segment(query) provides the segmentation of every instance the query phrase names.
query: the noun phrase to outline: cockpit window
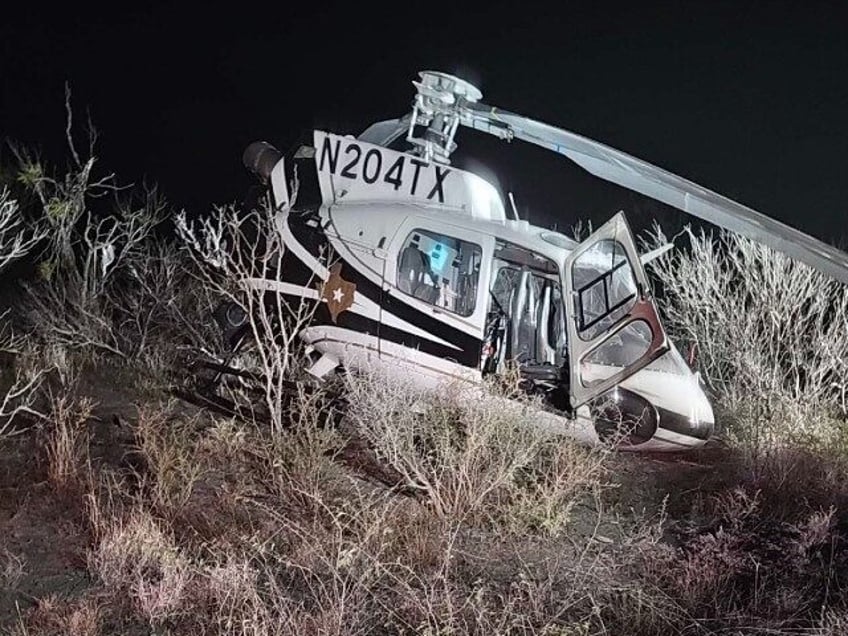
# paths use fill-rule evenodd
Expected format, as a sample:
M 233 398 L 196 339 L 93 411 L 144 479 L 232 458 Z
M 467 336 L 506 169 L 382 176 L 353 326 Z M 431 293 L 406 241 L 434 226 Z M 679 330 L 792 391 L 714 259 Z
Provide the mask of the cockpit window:
M 465 317 L 472 315 L 476 305 L 479 274 L 483 251 L 479 245 L 459 239 L 423 230 L 415 229 L 407 238 L 398 256 L 397 285 L 400 291 L 438 307 Z

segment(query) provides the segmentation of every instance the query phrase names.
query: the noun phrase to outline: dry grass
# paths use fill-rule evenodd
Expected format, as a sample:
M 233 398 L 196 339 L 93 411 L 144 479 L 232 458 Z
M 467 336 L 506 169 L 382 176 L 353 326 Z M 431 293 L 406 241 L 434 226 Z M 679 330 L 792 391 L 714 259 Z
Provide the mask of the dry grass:
M 305 388 L 289 408 L 299 427 L 276 432 L 227 418 L 187 416 L 166 403 L 141 407 L 134 423 L 136 460 L 122 468 L 78 461 L 91 475 L 81 479 L 91 532 L 88 568 L 96 583 L 96 601 L 48 598 L 21 616 L 21 634 L 54 634 L 72 624 L 81 633 L 117 633 L 126 624 L 161 633 L 254 634 L 611 634 L 748 633 L 767 628 L 776 634 L 817 627 L 821 634 L 836 633 L 845 620 L 839 601 L 848 585 L 848 562 L 839 497 L 846 492 L 839 468 L 787 458 L 785 467 L 745 472 L 738 487 L 694 500 L 692 508 L 675 518 L 632 518 L 617 524 L 604 506 L 606 454 L 584 449 L 521 424 L 514 414 L 447 390 L 431 396 L 355 377 L 348 416 L 340 430 L 327 424 L 321 396 Z M 415 488 L 403 490 L 375 483 L 338 460 L 349 435 L 368 435 L 376 453 Z M 776 507 L 782 488 L 819 482 L 806 505 Z M 77 442 L 60 444 L 65 457 L 87 458 L 86 435 L 68 436 Z M 43 608 L 58 607 L 49 621 Z
M 349 411 L 341 430 L 328 424 L 322 395 L 304 387 L 289 409 L 299 426 L 275 431 L 226 418 L 184 415 L 167 403 L 142 407 L 134 424 L 136 461 L 120 469 L 83 461 L 92 474 L 83 481 L 92 541 L 88 561 L 99 599 L 73 620 L 89 619 L 93 633 L 115 633 L 116 625 L 133 625 L 160 633 L 255 634 L 598 634 L 756 633 L 755 628 L 778 634 L 801 628 L 836 634 L 845 617 L 838 602 L 848 585 L 848 561 L 839 496 L 845 493 L 839 466 L 817 466 L 789 457 L 770 471 L 742 469 L 739 486 L 697 499 L 677 519 L 633 517 L 618 523 L 603 502 L 607 455 L 522 425 L 515 413 L 447 391 L 429 394 L 364 377 L 349 379 Z M 414 488 L 392 488 L 372 481 L 338 460 L 349 436 L 368 436 L 375 452 Z M 793 482 L 818 494 L 804 505 L 773 505 Z M 29 634 L 59 633 L 36 607 L 21 618 Z
M 0 590 L 5 590 L 10 591 L 15 589 L 25 573 L 25 564 L 24 559 L 20 556 L 15 554 L 4 548 L 0 553 Z
M 96 599 L 86 598 L 71 600 L 62 598 L 57 595 L 51 595 L 38 600 L 34 608 L 27 613 L 25 619 L 21 619 L 13 632 L 14 636 L 101 636 L 103 625 L 103 607 Z
M 80 492 L 84 488 L 87 477 L 90 473 L 88 466 L 89 432 L 88 425 L 94 403 L 87 399 L 77 400 L 67 396 L 54 397 L 47 427 L 45 446 L 48 464 L 47 472 L 49 481 L 58 492 Z
M 292 634 L 299 633 L 362 634 L 384 631 L 389 633 L 510 632 L 541 633 L 546 625 L 575 628 L 588 623 L 578 614 L 607 594 L 615 596 L 616 566 L 588 551 L 558 560 L 554 570 L 529 563 L 538 559 L 536 541 L 561 539 L 573 502 L 598 482 L 598 459 L 569 445 L 555 445 L 546 437 L 529 436 L 491 415 L 465 443 L 442 446 L 438 477 L 429 482 L 441 490 L 442 501 L 471 504 L 473 512 L 450 517 L 425 492 L 411 498 L 361 479 L 333 459 L 346 439 L 326 424 L 313 405 L 313 393 L 295 406 L 301 425 L 289 431 L 265 432 L 221 418 L 208 426 L 188 425 L 166 410 L 140 410 L 137 437 L 146 469 L 139 475 L 103 476 L 87 497 L 94 540 L 88 567 L 112 597 L 111 608 L 153 627 L 214 633 Z M 478 416 L 442 396 L 426 420 L 444 435 L 448 423 Z M 496 472 L 475 476 L 469 471 L 484 469 L 484 460 L 495 458 L 495 445 L 516 441 L 500 449 L 514 454 L 497 464 Z M 478 501 L 470 488 L 499 473 L 499 482 Z M 466 483 L 450 485 L 448 474 L 453 466 Z M 589 580 L 608 591 L 586 592 Z M 507 512 L 483 509 L 499 503 Z M 506 560 L 501 564 L 490 551 L 498 551 Z M 216 493 L 203 486 L 215 482 Z M 521 572 L 521 587 L 512 583 Z M 192 513 L 200 505 L 204 515 Z
M 204 414 L 188 416 L 156 395 L 142 403 L 130 424 L 133 440 L 111 461 L 92 442 L 89 421 L 93 404 L 79 395 L 82 361 L 120 360 L 131 383 L 141 367 L 150 394 L 166 384 L 178 342 L 202 349 L 210 344 L 200 314 L 209 298 L 183 293 L 198 264 L 151 239 L 151 221 L 161 211 L 156 197 L 117 212 L 130 218 L 131 237 L 110 224 L 80 225 L 95 191 L 114 183 L 91 176 L 93 161 L 75 162 L 67 179 L 48 177 L 37 163 L 26 166 L 26 182 L 58 228 L 41 281 L 30 288 L 29 313 L 40 364 L 52 367 L 50 413 L 43 426 L 48 480 L 59 503 L 83 503 L 90 532 L 87 563 L 93 587 L 75 599 L 49 594 L 21 614 L 18 634 L 179 633 L 277 635 L 300 634 L 527 634 L 604 636 L 622 634 L 844 634 L 848 583 L 848 473 L 846 469 L 844 324 L 822 318 L 845 313 L 844 294 L 796 267 L 743 243 L 726 242 L 722 251 L 694 236 L 694 258 L 657 262 L 669 292 L 667 310 L 674 332 L 701 343 L 703 370 L 735 442 L 749 450 L 736 465 L 716 468 L 740 475 L 737 482 L 691 496 L 691 507 L 677 503 L 674 519 L 606 506 L 608 452 L 582 448 L 531 426 L 537 404 L 508 386 L 490 395 L 451 386 L 430 394 L 393 379 L 346 376 L 347 417 L 337 427 L 329 414 L 330 394 L 305 383 L 289 394 L 297 360 L 295 328 L 279 332 L 279 317 L 307 320 L 302 307 L 259 307 L 224 275 L 220 287 L 254 309 L 255 355 L 270 381 L 263 396 L 270 426 Z M 224 211 L 201 233 L 216 253 L 241 226 L 233 210 Z M 24 577 L 25 556 L 0 550 L 0 575 L 4 589 L 13 589 Z M 233 256 L 246 268 L 273 266 L 281 251 L 258 255 L 263 242 L 254 240 Z M 348 459 L 353 447 L 401 482 L 391 487 Z M 80 230 L 107 240 L 121 258 L 104 264 L 105 251 L 88 249 L 73 238 Z M 680 464 L 656 490 L 673 491 L 685 467 Z M 85 296 L 70 321 L 59 309 Z M 263 348 L 261 335 L 283 334 Z
M 178 514 L 188 501 L 195 485 L 201 476 L 204 467 L 198 460 L 195 436 L 192 431 L 197 425 L 197 421 L 183 420 L 171 416 L 167 406 L 152 404 L 139 408 L 136 430 L 139 453 L 144 462 L 144 468 L 138 477 L 141 487 L 145 492 L 147 502 L 162 516 L 168 517 Z
M 134 509 L 125 520 L 113 520 L 111 526 L 92 551 L 89 566 L 107 588 L 129 596 L 138 612 L 152 625 L 158 625 L 182 611 L 187 586 L 191 577 L 191 564 L 176 544 L 174 539 L 150 513 L 140 509 Z

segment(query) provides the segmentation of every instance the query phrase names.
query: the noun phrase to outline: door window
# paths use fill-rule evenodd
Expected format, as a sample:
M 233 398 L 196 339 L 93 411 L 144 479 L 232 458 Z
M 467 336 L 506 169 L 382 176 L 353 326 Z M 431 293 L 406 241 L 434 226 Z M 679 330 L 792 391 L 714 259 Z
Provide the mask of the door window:
M 579 407 L 643 368 L 668 350 L 668 345 L 633 238 L 623 213 L 619 213 L 572 251 L 564 261 L 564 277 L 566 297 L 570 300 L 564 305 L 567 316 L 568 343 L 570 366 L 570 399 L 572 408 Z
M 465 317 L 472 315 L 476 306 L 482 251 L 480 245 L 425 230 L 416 229 L 407 237 L 398 255 L 397 286 L 400 291 L 430 304 Z
M 649 351 L 653 337 L 653 333 L 649 324 L 643 320 L 637 320 L 628 324 L 614 335 L 605 341 L 584 358 L 581 365 L 581 377 L 584 385 L 591 386 L 606 380 L 630 365 L 636 362 Z
M 617 241 L 607 239 L 599 241 L 581 254 L 574 262 L 572 272 L 573 284 L 578 300 L 578 335 L 585 340 L 591 340 L 614 324 L 631 310 L 637 299 L 637 285 L 623 246 Z

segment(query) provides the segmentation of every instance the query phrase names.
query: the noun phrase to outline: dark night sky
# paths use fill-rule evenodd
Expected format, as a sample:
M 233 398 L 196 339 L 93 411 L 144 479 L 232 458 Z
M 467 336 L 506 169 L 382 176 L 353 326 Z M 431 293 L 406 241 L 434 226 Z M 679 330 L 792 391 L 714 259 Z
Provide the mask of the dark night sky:
M 79 113 L 88 107 L 101 134 L 99 150 L 103 165 L 128 181 L 155 180 L 176 205 L 203 211 L 212 203 L 240 200 L 249 182 L 240 162 L 242 149 L 254 139 L 266 139 L 286 151 L 314 127 L 356 134 L 370 122 L 406 113 L 413 94 L 410 82 L 424 67 L 454 72 L 480 85 L 485 101 L 587 135 L 655 163 L 834 243 L 848 234 L 848 3 L 707 2 L 662 4 L 558 3 L 555 11 L 492 2 L 458 9 L 458 3 L 396 3 L 381 11 L 365 10 L 354 0 L 336 6 L 315 2 L 276 2 L 273 9 L 249 2 L 229 2 L 222 11 L 211 6 L 158 8 L 142 1 L 122 14 L 114 7 L 82 9 L 68 1 L 59 10 L 21 2 L 3 10 L 0 28 L 0 136 L 42 148 L 44 157 L 62 158 L 64 81 L 70 82 Z M 494 169 L 504 190 L 512 190 L 532 220 L 569 225 L 582 216 L 601 220 L 620 208 L 646 207 L 642 199 L 589 177 L 564 160 L 536 148 L 469 137 L 461 147 Z

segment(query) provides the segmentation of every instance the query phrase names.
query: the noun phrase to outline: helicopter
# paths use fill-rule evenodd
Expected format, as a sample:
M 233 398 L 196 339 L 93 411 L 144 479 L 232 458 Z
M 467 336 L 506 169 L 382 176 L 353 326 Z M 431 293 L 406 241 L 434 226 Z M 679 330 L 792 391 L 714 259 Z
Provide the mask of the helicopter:
M 556 152 L 596 176 L 763 243 L 848 284 L 848 255 L 810 236 L 664 170 L 585 137 L 482 103 L 482 92 L 466 80 L 441 72 L 420 72 L 411 113 L 371 125 L 356 137 L 315 130 L 311 141 L 286 157 L 267 142 L 253 142 L 242 158 L 270 196 L 285 253 L 277 278 L 250 283 L 266 292 L 317 304 L 311 322 L 298 334 L 312 356 L 308 372 L 321 380 L 342 369 L 401 375 L 429 389 L 454 381 L 476 387 L 516 367 L 525 390 L 543 397 L 536 422 L 587 444 L 607 443 L 613 436 L 619 449 L 673 452 L 703 446 L 714 432 L 715 417 L 702 383 L 665 332 L 644 266 L 672 245 L 640 256 L 624 212 L 619 212 L 583 241 L 520 219 L 510 196 L 511 215 L 497 188 L 483 177 L 450 164 L 461 126 L 508 141 L 521 140 Z M 235 312 L 223 319 L 225 329 L 239 329 L 246 317 Z M 329 247 L 336 258 L 327 264 L 321 256 Z

